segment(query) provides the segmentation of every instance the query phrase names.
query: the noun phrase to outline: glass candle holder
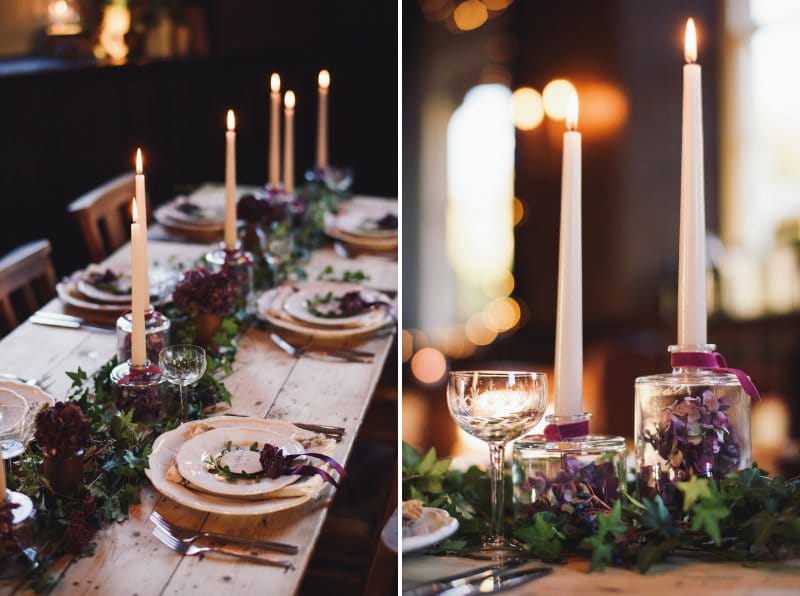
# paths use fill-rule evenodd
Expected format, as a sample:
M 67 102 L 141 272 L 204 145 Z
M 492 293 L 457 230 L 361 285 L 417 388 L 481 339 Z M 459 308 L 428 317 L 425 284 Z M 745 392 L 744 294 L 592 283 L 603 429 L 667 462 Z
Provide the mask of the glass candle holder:
M 242 249 L 239 243 L 234 250 L 228 250 L 222 243 L 218 249 L 208 253 L 205 258 L 210 271 L 214 273 L 227 269 L 237 294 L 237 302 L 248 312 L 255 312 L 254 277 L 254 258 L 252 254 Z
M 542 435 L 527 435 L 514 442 L 512 461 L 513 497 L 515 525 L 529 523 L 532 516 L 539 511 L 552 511 L 569 513 L 594 510 L 606 510 L 625 488 L 625 466 L 626 444 L 625 437 L 590 434 L 583 436 L 552 440 Z M 586 413 L 577 416 L 546 416 L 546 422 L 558 425 L 588 423 L 591 415 Z
M 10 530 L 8 539 L 0 532 L 0 559 L 3 563 L 0 567 L 0 578 L 15 577 L 25 568 L 31 567 L 36 559 L 36 553 L 30 548 L 33 543 L 35 520 L 35 509 L 31 499 L 22 493 L 9 490 L 0 495 L 0 505 L 7 504 L 13 504 L 17 506 L 10 510 L 11 516 L 9 527 L 4 529 Z
M 157 362 L 159 353 L 162 349 L 170 344 L 170 338 L 171 320 L 151 306 L 145 313 L 145 341 L 147 358 L 152 362 Z M 119 317 L 116 324 L 117 336 L 117 353 L 120 361 L 125 362 L 131 358 L 132 329 L 132 313 L 128 312 Z
M 679 505 L 680 497 L 675 486 L 676 482 L 688 480 L 691 475 L 717 479 L 737 470 L 751 466 L 750 418 L 751 398 L 745 393 L 735 374 L 702 368 L 677 367 L 670 373 L 639 377 L 635 383 L 635 430 L 637 489 L 640 496 L 651 498 L 659 493 L 667 506 Z M 670 346 L 669 352 L 714 353 L 714 344 Z
M 152 421 L 159 420 L 166 411 L 166 393 L 164 389 L 164 381 L 161 369 L 149 361 L 142 367 L 134 366 L 129 359 L 115 367 L 110 374 L 114 399 L 118 409 L 126 411 L 133 410 L 133 417 L 135 421 Z

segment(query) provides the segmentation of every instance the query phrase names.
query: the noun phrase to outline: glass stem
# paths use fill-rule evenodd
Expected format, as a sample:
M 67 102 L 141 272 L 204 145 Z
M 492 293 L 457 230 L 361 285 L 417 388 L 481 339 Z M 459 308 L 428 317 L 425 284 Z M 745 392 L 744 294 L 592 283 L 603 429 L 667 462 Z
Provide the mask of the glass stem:
M 505 538 L 503 532 L 504 496 L 504 463 L 505 443 L 489 442 L 490 460 L 491 504 L 491 530 L 492 534 L 485 546 L 498 547 L 505 545 Z
M 180 406 L 180 416 L 181 422 L 186 422 L 186 416 L 185 399 L 184 395 L 185 389 L 183 384 L 179 384 Z

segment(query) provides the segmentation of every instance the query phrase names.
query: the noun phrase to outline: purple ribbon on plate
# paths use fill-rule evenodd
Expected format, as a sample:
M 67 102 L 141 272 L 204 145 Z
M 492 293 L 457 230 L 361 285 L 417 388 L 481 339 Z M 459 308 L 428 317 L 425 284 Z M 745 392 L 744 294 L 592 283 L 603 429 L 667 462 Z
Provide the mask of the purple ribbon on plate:
M 295 466 L 288 471 L 288 474 L 305 476 L 318 475 L 338 489 L 338 483 L 328 472 L 318 467 L 307 464 Z M 311 453 L 303 453 L 305 454 L 291 455 L 286 457 L 290 462 L 297 458 L 305 456 L 312 457 L 322 460 L 329 464 L 332 468 L 338 472 L 340 476 L 340 480 L 346 476 L 345 471 L 341 465 L 332 458 L 323 454 Z
M 718 352 L 709 353 L 699 352 L 675 352 L 671 354 L 671 365 L 676 368 L 681 367 L 691 367 L 707 369 L 717 372 L 722 372 L 735 375 L 740 383 L 743 389 L 753 400 L 760 401 L 760 395 L 756 387 L 748 375 L 742 370 L 729 367 L 723 355 Z

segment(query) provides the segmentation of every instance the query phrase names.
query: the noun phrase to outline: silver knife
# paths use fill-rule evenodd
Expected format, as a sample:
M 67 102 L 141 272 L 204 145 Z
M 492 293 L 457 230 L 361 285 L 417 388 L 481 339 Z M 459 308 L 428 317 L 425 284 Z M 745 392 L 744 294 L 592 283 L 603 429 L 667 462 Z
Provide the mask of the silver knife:
M 552 568 L 536 563 L 534 567 L 526 564 L 508 569 L 500 569 L 493 572 L 487 578 L 466 580 L 462 583 L 449 588 L 439 593 L 439 596 L 473 596 L 483 594 L 490 594 L 512 589 L 527 582 L 551 573 Z
M 77 321 L 65 320 L 58 320 L 53 318 L 34 316 L 29 319 L 32 323 L 40 325 L 57 327 L 75 329 L 81 329 L 89 331 L 94 331 L 106 333 L 116 333 L 115 329 L 108 327 L 104 327 L 92 325 Z
M 550 572 L 550 568 L 541 566 L 537 563 L 533 569 L 529 561 L 520 564 L 520 559 L 511 559 L 498 564 L 479 567 L 462 573 L 435 580 L 404 592 L 403 596 L 431 596 L 445 594 L 452 596 L 459 594 L 481 594 L 480 588 L 486 583 L 492 586 L 499 585 L 501 580 L 495 578 L 504 577 L 503 574 L 513 574 L 501 589 L 511 587 L 508 583 L 518 578 L 520 573 L 527 581 L 541 574 Z M 530 578 L 526 578 L 528 574 L 532 574 Z
M 299 357 L 304 354 L 315 353 L 337 357 L 358 362 L 371 362 L 374 354 L 367 352 L 363 352 L 346 349 L 333 349 L 309 347 L 297 347 L 288 342 L 278 335 L 273 332 L 270 337 L 274 343 L 287 353 L 295 357 Z

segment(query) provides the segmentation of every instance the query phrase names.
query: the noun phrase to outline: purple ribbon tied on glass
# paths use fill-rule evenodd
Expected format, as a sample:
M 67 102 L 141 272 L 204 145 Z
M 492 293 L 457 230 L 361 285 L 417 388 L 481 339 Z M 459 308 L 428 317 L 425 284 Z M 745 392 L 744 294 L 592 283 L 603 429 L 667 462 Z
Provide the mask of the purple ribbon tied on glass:
M 547 425 L 543 431 L 544 437 L 549 441 L 558 441 L 586 436 L 589 432 L 589 420 L 587 420 L 558 424 L 552 423 Z
M 760 401 L 760 396 L 756 387 L 748 375 L 742 370 L 729 367 L 723 355 L 717 352 L 710 353 L 702 352 L 675 352 L 671 354 L 671 365 L 676 368 L 683 367 L 689 367 L 707 369 L 717 372 L 729 373 L 735 375 L 743 389 L 753 400 Z

